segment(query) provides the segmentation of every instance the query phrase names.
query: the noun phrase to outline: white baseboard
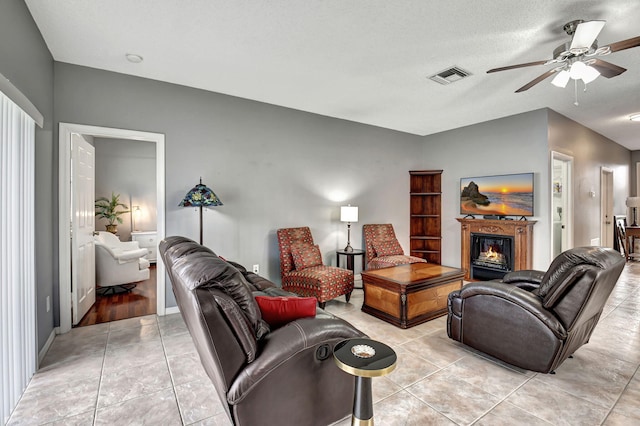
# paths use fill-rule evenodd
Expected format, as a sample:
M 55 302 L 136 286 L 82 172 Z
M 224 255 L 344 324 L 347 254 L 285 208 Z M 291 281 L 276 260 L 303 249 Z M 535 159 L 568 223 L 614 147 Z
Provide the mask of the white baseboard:
M 178 313 L 180 313 L 179 307 L 177 306 L 173 306 L 175 307 L 171 307 L 165 308 L 165 315 L 173 314 Z
M 45 356 L 53 342 L 55 338 L 55 337 L 59 332 L 59 327 L 55 327 L 51 332 L 49 336 L 42 349 L 39 351 L 38 356 L 38 364 L 37 368 L 38 368 Z

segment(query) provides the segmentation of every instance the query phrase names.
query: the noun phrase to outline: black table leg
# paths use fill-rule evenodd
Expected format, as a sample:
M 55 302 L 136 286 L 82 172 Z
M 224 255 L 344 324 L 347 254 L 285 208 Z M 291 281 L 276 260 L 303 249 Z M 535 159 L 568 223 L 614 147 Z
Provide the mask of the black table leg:
M 357 426 L 373 425 L 373 413 L 372 390 L 372 379 L 369 377 L 364 377 L 356 376 L 355 393 L 353 411 L 352 426 L 359 425 Z

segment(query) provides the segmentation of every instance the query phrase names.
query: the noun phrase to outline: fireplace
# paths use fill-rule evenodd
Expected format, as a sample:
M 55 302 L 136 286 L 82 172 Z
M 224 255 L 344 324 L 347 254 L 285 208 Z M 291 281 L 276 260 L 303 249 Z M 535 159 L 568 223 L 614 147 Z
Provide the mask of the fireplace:
M 485 280 L 500 279 L 507 273 L 513 270 L 514 262 L 514 239 L 512 236 L 471 233 L 470 250 L 470 278 L 476 280 Z
M 480 269 L 478 264 L 474 269 L 475 277 L 471 278 L 472 272 L 471 255 L 472 235 L 482 235 L 490 237 L 509 237 L 511 247 L 506 253 L 510 258 L 510 265 L 509 270 L 516 271 L 520 270 L 531 269 L 532 265 L 533 243 L 533 227 L 537 221 L 533 220 L 497 220 L 462 218 L 457 218 L 461 225 L 461 268 L 465 270 L 465 280 L 482 280 L 500 278 L 507 272 L 497 268 L 493 270 Z M 480 279 L 477 274 L 486 275 Z M 487 275 L 494 277 L 490 279 Z M 493 253 L 488 256 L 493 257 Z M 493 246 L 492 250 L 497 249 Z M 481 261 L 487 260 L 483 258 Z

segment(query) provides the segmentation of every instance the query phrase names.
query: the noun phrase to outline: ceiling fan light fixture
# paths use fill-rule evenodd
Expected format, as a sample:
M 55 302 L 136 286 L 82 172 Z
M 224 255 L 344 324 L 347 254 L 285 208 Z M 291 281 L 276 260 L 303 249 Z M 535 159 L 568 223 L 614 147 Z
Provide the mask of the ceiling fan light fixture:
M 629 116 L 629 120 L 636 122 L 640 122 L 640 113 L 636 113 Z
M 570 78 L 570 74 L 569 72 L 565 70 L 561 70 L 554 78 L 551 82 L 554 86 L 561 88 L 565 88 Z
M 569 72 L 571 78 L 575 80 L 581 79 L 585 70 L 586 66 L 583 62 L 579 61 L 575 61 L 571 66 Z
M 600 76 L 600 73 L 596 68 L 586 65 L 582 72 L 582 76 L 581 77 L 585 85 L 593 81 L 599 76 Z

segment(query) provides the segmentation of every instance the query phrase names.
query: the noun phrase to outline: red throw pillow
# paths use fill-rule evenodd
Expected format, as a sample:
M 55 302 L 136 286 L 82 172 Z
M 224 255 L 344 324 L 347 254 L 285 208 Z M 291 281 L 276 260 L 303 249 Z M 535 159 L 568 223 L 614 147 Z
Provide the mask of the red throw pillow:
M 262 315 L 262 319 L 268 323 L 271 327 L 276 328 L 299 318 L 311 317 L 315 317 L 316 313 L 316 306 L 317 300 L 313 297 L 282 297 L 260 296 L 254 296 L 257 302 Z
M 373 245 L 374 249 L 378 257 L 387 256 L 400 255 L 404 254 L 402 247 L 396 239 L 390 240 L 374 240 Z
M 308 268 L 313 266 L 317 266 L 322 265 L 322 259 L 320 251 L 318 245 L 304 244 L 306 245 L 299 245 L 291 247 L 291 252 L 295 269 L 300 270 Z

